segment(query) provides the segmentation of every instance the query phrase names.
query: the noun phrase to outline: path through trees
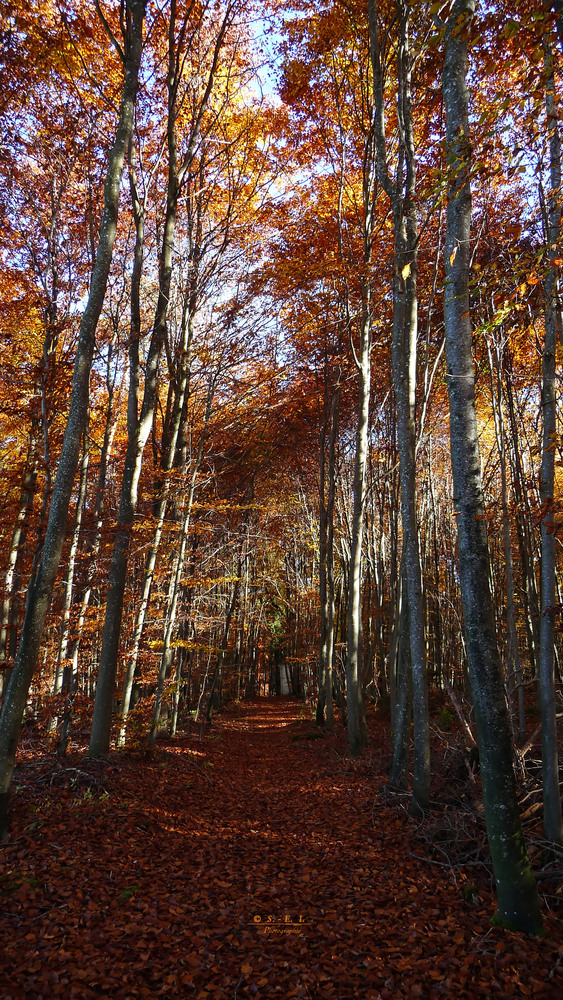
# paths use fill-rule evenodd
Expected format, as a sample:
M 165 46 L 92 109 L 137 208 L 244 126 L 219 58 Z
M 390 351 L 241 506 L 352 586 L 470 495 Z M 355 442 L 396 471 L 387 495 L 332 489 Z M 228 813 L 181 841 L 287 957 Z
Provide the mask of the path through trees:
M 150 760 L 135 751 L 117 751 L 108 764 L 90 760 L 75 748 L 63 763 L 31 753 L 27 737 L 15 778 L 18 789 L 11 837 L 1 848 L 0 900 L 5 929 L 0 968 L 0 995 L 5 1000 L 57 997 L 85 999 L 155 997 L 219 1000 L 302 997 L 311 1000 L 481 998 L 559 998 L 563 977 L 555 923 L 548 918 L 548 939 L 532 941 L 491 926 L 492 893 L 483 864 L 467 867 L 439 852 L 439 828 L 447 826 L 448 809 L 437 809 L 421 824 L 407 816 L 408 798 L 386 792 L 388 718 L 368 713 L 371 751 L 359 760 L 347 759 L 345 732 L 320 737 L 304 705 L 290 698 L 268 698 L 234 705 L 212 722 L 172 741 L 159 741 Z M 430 840 L 438 846 L 433 861 Z

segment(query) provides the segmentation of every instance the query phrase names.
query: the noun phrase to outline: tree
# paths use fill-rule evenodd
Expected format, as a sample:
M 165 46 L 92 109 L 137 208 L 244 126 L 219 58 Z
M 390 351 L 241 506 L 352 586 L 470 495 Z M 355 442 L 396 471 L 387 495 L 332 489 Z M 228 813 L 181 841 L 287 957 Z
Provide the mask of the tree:
M 232 20 L 232 7 L 229 3 L 220 21 L 205 82 L 187 138 L 185 151 L 181 159 L 178 150 L 178 120 L 182 103 L 188 99 L 184 90 L 193 83 L 184 79 L 186 64 L 186 46 L 193 43 L 202 26 L 201 19 L 205 12 L 195 12 L 191 2 L 184 11 L 179 11 L 176 0 L 171 0 L 167 41 L 167 106 L 166 135 L 168 162 L 166 205 L 159 265 L 159 281 L 157 305 L 145 371 L 143 399 L 138 415 L 135 387 L 138 383 L 136 374 L 131 371 L 132 385 L 128 415 L 128 444 L 123 473 L 117 530 L 109 575 L 101 653 L 89 751 L 91 757 L 108 753 L 109 749 L 115 678 L 119 646 L 130 537 L 137 505 L 139 483 L 145 446 L 151 430 L 158 399 L 158 379 L 161 354 L 165 344 L 167 320 L 172 285 L 174 245 L 179 202 L 184 181 L 191 168 L 200 140 L 202 125 L 213 91 L 225 34 Z M 138 342 L 138 331 L 133 332 L 132 343 Z
M 416 193 L 416 164 L 411 87 L 413 55 L 411 49 L 409 8 L 402 0 L 396 6 L 399 34 L 397 50 L 397 97 L 399 136 L 396 176 L 390 174 L 386 137 L 383 73 L 380 46 L 377 2 L 370 0 L 369 9 L 371 59 L 373 67 L 374 105 L 378 179 L 390 202 L 393 218 L 394 240 L 393 279 L 393 326 L 392 351 L 400 463 L 401 501 L 405 595 L 404 606 L 408 621 L 413 699 L 415 744 L 412 811 L 421 814 L 430 806 L 430 755 L 424 603 L 418 537 L 416 494 L 416 366 L 418 323 L 417 279 L 418 231 Z
M 556 370 L 557 341 L 561 339 L 561 309 L 558 292 L 558 266 L 556 262 L 561 234 L 561 148 L 556 98 L 553 50 L 550 38 L 547 34 L 543 39 L 545 91 L 550 170 L 545 222 L 548 263 L 545 281 L 545 338 L 542 356 L 542 405 L 543 429 L 540 495 L 542 506 L 541 606 L 540 631 L 539 688 L 542 722 L 542 765 L 545 836 L 552 843 L 563 844 L 563 821 L 560 795 L 554 669 L 554 623 L 556 604 L 556 547 L 554 515 L 555 454 L 557 429 L 556 414 L 557 403 Z
M 468 664 L 477 728 L 486 823 L 497 888 L 498 917 L 502 923 L 527 933 L 540 933 L 542 925 L 536 884 L 526 851 L 519 818 L 513 769 L 511 740 L 496 635 L 496 625 L 489 581 L 489 556 L 475 408 L 475 391 L 469 299 L 471 195 L 470 179 L 471 153 L 468 112 L 467 63 L 468 37 L 476 0 L 455 0 L 444 28 L 445 42 L 442 84 L 446 121 L 447 217 L 446 225 L 444 313 L 450 417 L 450 441 L 456 518 L 458 527 L 459 569 Z
M 45 621 L 60 560 L 65 535 L 69 502 L 75 476 L 88 409 L 90 373 L 95 343 L 96 328 L 103 304 L 117 227 L 120 182 L 133 125 L 142 47 L 145 0 L 128 0 L 122 6 L 122 47 L 115 42 L 123 68 L 123 83 L 119 116 L 113 144 L 110 151 L 104 191 L 104 209 L 88 300 L 82 318 L 75 362 L 71 401 L 60 460 L 53 490 L 44 544 L 38 569 L 29 586 L 26 610 L 19 647 L 0 719 L 0 833 L 6 829 L 9 791 L 13 772 L 18 739 L 29 688 L 36 664 Z

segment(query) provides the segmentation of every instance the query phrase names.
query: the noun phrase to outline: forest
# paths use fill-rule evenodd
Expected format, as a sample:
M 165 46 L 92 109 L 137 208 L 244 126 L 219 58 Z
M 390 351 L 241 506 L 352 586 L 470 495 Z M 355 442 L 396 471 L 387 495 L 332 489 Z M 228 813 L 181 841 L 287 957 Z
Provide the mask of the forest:
M 563 456 L 561 380 L 563 231 L 561 173 L 563 2 L 447 0 L 0 0 L 0 249 L 4 291 L 0 299 L 0 895 L 10 942 L 1 964 L 7 1000 L 41 997 L 307 997 L 313 1000 L 558 997 L 563 989 L 563 830 L 560 757 L 563 710 Z M 168 934 L 183 944 L 162 953 Z

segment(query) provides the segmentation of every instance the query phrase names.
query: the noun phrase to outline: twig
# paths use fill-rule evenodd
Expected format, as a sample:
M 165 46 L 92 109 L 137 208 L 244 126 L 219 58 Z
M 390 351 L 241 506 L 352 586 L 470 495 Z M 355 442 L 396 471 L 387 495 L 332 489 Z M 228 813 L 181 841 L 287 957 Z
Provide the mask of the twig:
M 456 695 L 448 681 L 445 678 L 443 681 L 445 689 L 447 693 L 465 732 L 472 745 L 476 745 L 476 741 L 468 722 L 460 706 Z

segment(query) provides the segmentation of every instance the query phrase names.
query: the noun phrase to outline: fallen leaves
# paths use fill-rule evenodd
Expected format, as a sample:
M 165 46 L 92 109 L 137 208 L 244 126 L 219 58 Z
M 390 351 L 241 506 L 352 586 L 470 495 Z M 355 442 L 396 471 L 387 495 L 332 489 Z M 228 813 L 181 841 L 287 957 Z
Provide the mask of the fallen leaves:
M 124 999 L 154 997 L 202 1000 L 259 1000 L 276 997 L 310 1000 L 425 1000 L 497 998 L 511 1000 L 533 995 L 540 1000 L 560 1000 L 562 959 L 555 940 L 557 924 L 548 920 L 551 939 L 531 942 L 489 926 L 494 906 L 486 872 L 472 866 L 469 880 L 480 883 L 467 903 L 460 878 L 445 865 L 431 864 L 414 841 L 418 828 L 385 788 L 385 721 L 375 718 L 370 750 L 360 761 L 348 762 L 343 736 L 293 741 L 291 736 L 311 731 L 311 724 L 295 722 L 301 707 L 287 698 L 249 703 L 214 720 L 212 731 L 222 739 L 182 737 L 157 751 L 153 760 L 117 751 L 112 766 L 96 776 L 96 794 L 84 801 L 82 788 L 71 786 L 62 772 L 47 783 L 37 780 L 53 766 L 50 758 L 26 760 L 18 775 L 23 788 L 17 800 L 12 837 L 0 850 L 0 902 L 5 928 L 0 968 L 1 1000 L 33 1000 L 61 996 L 68 1000 Z M 213 764 L 214 787 L 190 763 L 196 750 Z M 30 814 L 43 820 L 40 830 L 28 831 Z M 89 767 L 77 754 L 70 767 Z

